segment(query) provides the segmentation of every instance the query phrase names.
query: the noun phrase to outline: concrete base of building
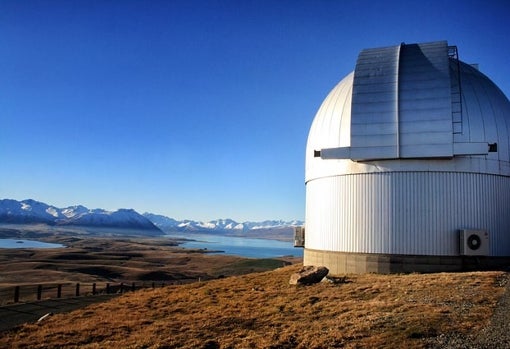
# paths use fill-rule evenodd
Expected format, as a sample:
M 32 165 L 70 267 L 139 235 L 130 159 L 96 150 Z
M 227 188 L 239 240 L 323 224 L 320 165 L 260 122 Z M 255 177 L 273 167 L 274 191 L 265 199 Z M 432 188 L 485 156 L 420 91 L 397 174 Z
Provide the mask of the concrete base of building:
M 304 248 L 304 265 L 324 266 L 328 268 L 331 275 L 340 275 L 352 273 L 360 274 L 365 273 L 400 273 L 421 272 L 425 273 L 434 272 L 448 272 L 482 270 L 507 270 L 510 266 L 510 257 L 466 256 L 437 256 L 415 255 L 370 254 L 314 250 Z

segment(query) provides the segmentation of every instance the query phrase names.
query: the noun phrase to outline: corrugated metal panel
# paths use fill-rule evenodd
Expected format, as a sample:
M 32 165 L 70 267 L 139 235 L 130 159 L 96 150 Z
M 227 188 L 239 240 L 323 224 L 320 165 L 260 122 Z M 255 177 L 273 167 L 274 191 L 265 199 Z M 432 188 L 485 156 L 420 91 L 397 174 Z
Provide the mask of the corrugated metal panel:
M 479 229 L 488 230 L 490 234 L 491 256 L 510 256 L 510 234 L 507 233 L 510 226 L 510 178 L 500 176 L 469 173 L 441 172 L 389 172 L 338 176 L 318 179 L 307 183 L 306 218 L 307 233 L 305 247 L 312 249 L 348 252 L 429 255 L 458 255 L 458 229 Z
M 452 145 L 453 139 L 451 99 L 450 68 L 448 56 L 448 50 L 446 41 L 432 43 L 405 45 L 401 46 L 400 54 L 398 99 L 399 137 L 399 157 L 404 158 L 445 157 L 453 157 L 453 149 Z
M 351 158 L 355 159 L 378 158 L 398 158 L 398 70 L 400 46 L 363 50 L 358 56 L 353 83 L 351 129 Z
M 453 157 L 452 101 L 451 97 L 450 68 L 446 41 L 432 43 L 405 45 L 375 49 L 362 50 L 358 58 L 353 83 L 350 158 L 356 160 L 437 157 Z

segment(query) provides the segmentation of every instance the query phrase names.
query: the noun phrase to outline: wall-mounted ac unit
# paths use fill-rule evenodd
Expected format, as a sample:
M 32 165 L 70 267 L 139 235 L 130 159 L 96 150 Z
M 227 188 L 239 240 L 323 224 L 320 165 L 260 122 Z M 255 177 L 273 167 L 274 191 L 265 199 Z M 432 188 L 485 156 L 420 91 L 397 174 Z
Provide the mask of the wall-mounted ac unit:
M 489 240 L 489 235 L 487 231 L 479 230 L 469 230 L 460 230 L 460 254 L 468 256 L 484 256 L 489 255 L 490 251 Z
M 294 247 L 304 247 L 305 241 L 305 227 L 303 226 L 297 226 L 295 227 L 294 228 Z

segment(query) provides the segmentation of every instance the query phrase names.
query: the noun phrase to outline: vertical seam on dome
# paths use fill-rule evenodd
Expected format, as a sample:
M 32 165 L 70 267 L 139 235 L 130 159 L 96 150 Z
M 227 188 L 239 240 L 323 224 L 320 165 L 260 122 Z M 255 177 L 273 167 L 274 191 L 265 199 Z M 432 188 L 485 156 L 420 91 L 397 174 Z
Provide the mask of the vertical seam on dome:
M 404 44 L 402 42 L 398 47 L 397 57 L 396 62 L 397 67 L 396 68 L 397 77 L 396 80 L 396 97 L 395 106 L 396 114 L 395 112 L 396 122 L 396 157 L 400 159 L 400 67 L 401 49 Z
M 348 87 L 346 94 L 345 93 L 346 98 L 344 98 L 343 103 L 341 110 L 342 110 L 339 125 L 341 131 L 341 129 L 343 124 L 345 112 L 345 108 L 349 104 L 346 102 L 349 95 L 351 95 L 350 106 L 352 112 L 352 96 L 353 84 L 354 80 L 352 80 L 352 82 Z M 341 134 L 341 132 L 339 132 L 339 139 L 338 143 L 340 147 L 344 140 L 340 138 Z M 349 122 L 349 147 L 351 143 L 350 138 L 351 130 L 350 123 L 350 119 Z M 351 116 L 349 112 L 349 120 Z
M 470 83 L 473 92 L 473 96 L 474 96 L 473 100 L 476 100 L 476 105 L 478 109 L 478 113 L 480 116 L 479 118 L 481 123 L 483 139 L 482 141 L 486 141 L 486 132 L 485 121 L 483 115 L 484 114 L 483 110 L 477 91 L 475 87 L 477 85 L 473 84 L 473 79 L 471 75 L 469 75 L 468 79 Z M 485 158 L 487 158 L 486 155 Z
M 335 94 L 335 96 L 332 107 L 331 112 L 329 119 L 329 122 L 330 128 L 334 125 L 335 117 L 335 113 L 337 109 L 337 105 L 339 105 L 339 103 L 345 104 L 345 98 L 342 102 L 340 97 L 344 95 L 344 90 L 347 88 L 343 85 L 340 90 Z M 343 115 L 340 115 L 340 117 L 338 123 L 338 129 L 335 129 L 335 135 L 338 135 L 338 139 L 340 135 L 340 130 L 341 120 Z

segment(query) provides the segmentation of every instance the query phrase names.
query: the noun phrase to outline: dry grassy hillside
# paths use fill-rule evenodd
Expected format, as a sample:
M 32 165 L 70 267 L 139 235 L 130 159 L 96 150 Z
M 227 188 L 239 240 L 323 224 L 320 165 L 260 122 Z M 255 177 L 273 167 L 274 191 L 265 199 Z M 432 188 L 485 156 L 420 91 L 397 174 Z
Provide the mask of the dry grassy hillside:
M 288 284 L 289 276 L 300 267 L 294 265 L 269 272 L 258 273 L 154 290 L 146 290 L 124 295 L 106 303 L 93 305 L 71 313 L 55 315 L 38 324 L 27 324 L 0 337 L 0 347 L 23 348 L 208 348 L 331 348 L 339 347 L 356 348 L 396 348 L 425 347 L 426 339 L 447 332 L 473 334 L 487 323 L 499 298 L 503 293 L 507 274 L 500 272 L 448 273 L 396 275 L 350 275 L 343 284 L 322 283 L 310 286 L 292 286 Z

